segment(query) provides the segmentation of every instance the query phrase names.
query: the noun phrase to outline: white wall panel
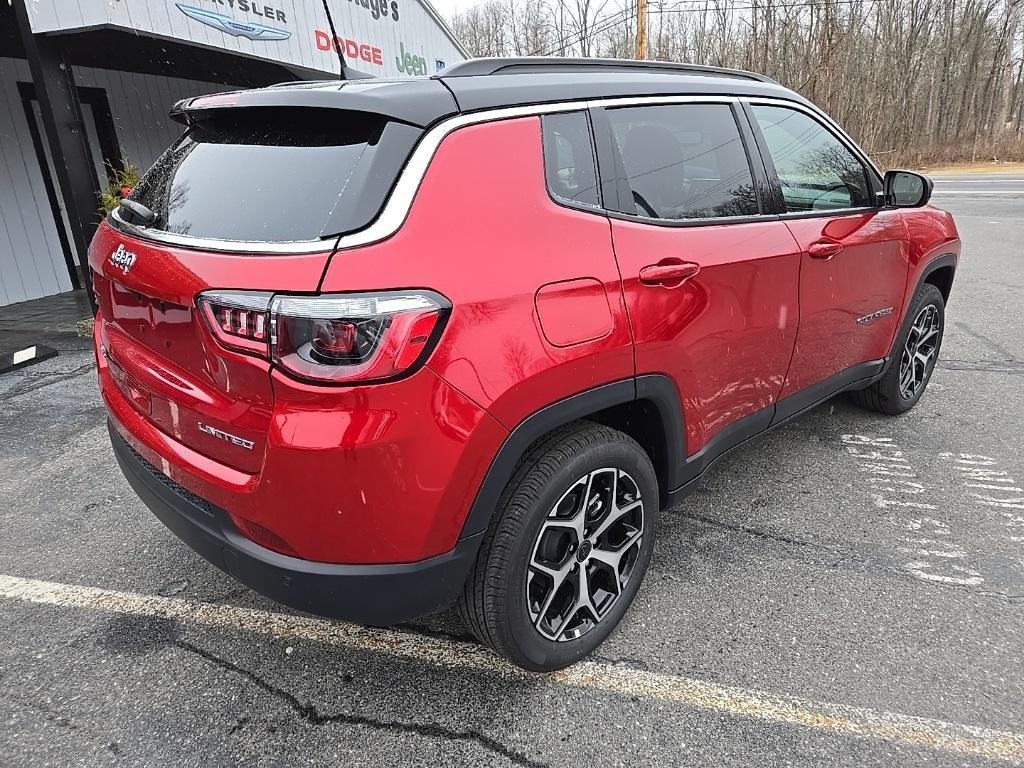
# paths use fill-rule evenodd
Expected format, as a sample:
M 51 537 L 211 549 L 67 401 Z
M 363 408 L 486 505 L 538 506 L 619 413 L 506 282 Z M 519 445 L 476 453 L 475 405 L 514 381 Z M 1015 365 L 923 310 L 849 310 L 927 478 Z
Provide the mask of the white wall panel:
M 168 118 L 168 111 L 176 101 L 189 96 L 231 90 L 227 85 L 174 78 L 78 67 L 75 72 L 78 85 L 102 88 L 107 92 L 123 158 L 145 171 L 182 132 L 184 127 Z
M 69 290 L 71 286 L 51 209 L 17 85 L 18 81 L 30 81 L 26 61 L 0 57 L 0 302 L 13 303 Z
M 0 57 L 0 306 L 69 290 L 72 286 L 17 84 L 31 81 L 27 61 Z M 106 91 L 123 158 L 144 170 L 181 134 L 183 128 L 166 116 L 174 101 L 188 96 L 227 90 L 225 85 L 181 79 L 77 67 L 75 73 L 78 86 L 100 88 Z
M 319 2 L 304 0 L 31 0 L 27 3 L 34 32 L 56 32 L 107 26 L 148 34 L 158 39 L 166 38 L 322 71 L 327 76 L 335 75 L 338 65 L 335 51 L 317 45 L 317 31 L 329 35 L 329 25 Z M 26 61 L 0 57 L 0 304 L 12 303 L 68 290 L 71 286 L 58 233 L 16 83 L 31 81 Z M 380 77 L 408 74 L 402 50 L 423 60 L 423 74 L 431 75 L 466 56 L 431 7 L 423 0 L 329 0 L 339 37 L 354 44 L 356 55 L 347 57 L 349 66 Z M 182 97 L 230 89 L 219 84 L 98 69 L 76 68 L 77 83 L 106 90 L 123 158 L 145 170 L 180 133 L 182 128 L 166 116 L 170 105 Z M 260 23 L 288 34 L 285 39 L 271 40 L 223 31 L 214 16 L 201 23 L 183 12 L 178 5 L 190 6 L 242 24 Z M 270 8 L 270 19 L 255 10 Z M 379 51 L 379 64 L 372 61 L 374 50 Z
M 30 3 L 32 28 L 38 32 L 65 31 L 99 25 L 107 25 L 274 61 L 299 65 L 332 74 L 337 72 L 337 56 L 331 48 L 317 45 L 317 31 L 329 35 L 328 21 L 320 3 L 309 0 L 111 0 L 34 0 Z M 407 74 L 401 56 L 403 50 L 423 60 L 427 67 L 416 74 L 433 75 L 445 66 L 464 59 L 466 54 L 426 0 L 328 0 L 339 38 L 352 41 L 355 55 L 349 57 L 349 65 L 373 75 L 392 76 Z M 255 25 L 261 25 L 287 36 L 283 39 L 260 38 Z M 206 22 L 190 17 L 180 6 L 190 7 L 205 15 Z M 220 23 L 217 18 L 249 26 L 245 30 Z M 373 50 L 378 51 L 379 62 L 373 60 Z

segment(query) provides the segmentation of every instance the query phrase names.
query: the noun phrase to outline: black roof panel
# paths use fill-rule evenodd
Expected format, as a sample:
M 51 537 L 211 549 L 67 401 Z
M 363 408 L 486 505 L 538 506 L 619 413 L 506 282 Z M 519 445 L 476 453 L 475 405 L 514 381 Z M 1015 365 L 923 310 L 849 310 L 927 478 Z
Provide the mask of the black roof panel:
M 567 70 L 486 75 L 461 75 L 439 77 L 454 95 L 460 111 L 465 112 L 538 103 L 639 96 L 702 95 L 768 96 L 787 98 L 807 104 L 799 95 L 775 83 L 743 78 L 731 75 L 696 74 L 680 72 L 610 69 L 573 70 L 570 66 Z
M 595 59 L 509 58 L 505 59 L 475 59 L 453 65 L 445 73 L 429 78 L 332 80 L 295 82 L 263 88 L 182 100 L 171 109 L 171 116 L 185 123 L 199 119 L 206 110 L 254 107 L 294 107 L 327 108 L 380 114 L 422 128 L 456 113 L 534 104 L 622 97 L 688 95 L 776 96 L 810 104 L 803 98 L 766 77 L 747 72 L 694 65 L 643 61 Z

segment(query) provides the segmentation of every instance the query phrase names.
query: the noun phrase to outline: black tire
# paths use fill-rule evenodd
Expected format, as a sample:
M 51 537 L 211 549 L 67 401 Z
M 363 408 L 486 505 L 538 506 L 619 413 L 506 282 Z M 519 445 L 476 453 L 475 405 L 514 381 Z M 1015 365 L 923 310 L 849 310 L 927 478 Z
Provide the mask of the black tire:
M 457 605 L 464 622 L 479 640 L 516 665 L 535 672 L 552 671 L 567 666 L 593 652 L 616 626 L 631 604 L 650 562 L 660 508 L 657 479 L 647 453 L 631 437 L 611 428 L 589 422 L 577 422 L 544 437 L 525 454 L 501 498 Z M 541 612 L 542 597 L 528 605 L 534 595 L 546 594 L 556 582 L 530 564 L 554 543 L 554 551 L 565 548 L 560 568 L 569 573 L 550 601 L 552 608 Z M 577 615 L 581 634 L 554 641 L 537 629 L 530 612 L 536 607 L 538 617 L 556 613 L 561 603 L 567 616 L 561 626 L 570 630 Z M 586 594 L 613 594 L 599 585 L 610 586 L 611 572 L 617 575 L 618 593 L 595 614 L 585 607 L 573 613 L 568 607 L 574 600 L 562 599 L 571 589 L 578 598 L 581 584 L 586 584 Z M 593 546 L 582 544 L 576 532 L 561 532 L 563 521 L 583 527 L 584 540 L 594 536 Z M 599 561 L 602 554 L 623 553 L 620 565 L 614 567 Z M 627 522 L 613 522 L 606 532 L 596 536 L 604 520 L 627 520 L 621 509 L 632 508 Z M 625 545 L 636 536 L 636 509 L 640 510 L 639 538 L 634 543 Z M 623 546 L 616 550 L 612 536 L 623 537 Z M 557 506 L 566 516 L 549 517 Z M 550 628 L 554 623 L 542 619 L 537 624 Z M 546 528 L 543 540 L 540 537 L 542 527 Z
M 892 352 L 892 357 L 884 374 L 879 380 L 867 388 L 849 393 L 853 401 L 861 407 L 889 415 L 898 415 L 909 411 L 919 400 L 927 387 L 938 358 L 945 326 L 944 309 L 944 300 L 939 288 L 926 282 L 916 292 Z M 909 397 L 901 384 L 901 377 L 904 372 L 903 361 L 908 342 L 914 332 L 915 323 L 930 307 L 934 308 L 938 323 L 938 328 L 933 351 L 928 362 L 922 366 L 923 372 L 918 376 L 919 382 Z

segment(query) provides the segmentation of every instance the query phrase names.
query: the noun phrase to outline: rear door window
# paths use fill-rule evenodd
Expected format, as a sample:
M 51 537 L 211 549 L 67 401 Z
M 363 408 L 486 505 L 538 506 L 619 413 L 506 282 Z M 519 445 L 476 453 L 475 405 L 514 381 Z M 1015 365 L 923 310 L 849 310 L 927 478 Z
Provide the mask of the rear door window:
M 380 116 L 321 109 L 251 109 L 226 109 L 189 127 L 184 136 L 162 155 L 134 189 L 130 198 L 148 207 L 157 217 L 148 229 L 206 239 L 257 242 L 311 241 L 360 228 L 375 217 L 420 132 L 416 128 L 390 122 Z
M 660 219 L 702 219 L 754 215 L 760 212 L 753 179 L 742 139 L 731 107 L 726 104 L 676 104 L 608 109 L 606 111 L 622 160 L 637 215 Z

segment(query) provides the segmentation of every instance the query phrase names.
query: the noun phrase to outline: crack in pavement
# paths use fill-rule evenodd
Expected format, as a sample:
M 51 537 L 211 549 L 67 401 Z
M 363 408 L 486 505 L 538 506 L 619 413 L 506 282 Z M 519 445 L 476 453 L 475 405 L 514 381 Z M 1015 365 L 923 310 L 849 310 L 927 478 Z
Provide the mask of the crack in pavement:
M 239 731 L 245 726 L 252 722 L 251 718 L 247 716 L 242 717 L 237 719 L 236 723 L 228 730 L 227 735 L 233 735 Z
M 59 714 L 44 705 L 7 693 L 3 693 L 2 696 L 8 701 L 12 703 L 34 711 L 43 717 L 47 721 L 70 730 L 78 730 L 79 726 L 72 721 L 70 717 Z
M 945 370 L 964 371 L 975 371 L 1011 374 L 1024 374 L 1024 363 L 1011 360 L 1006 361 L 1000 360 L 984 360 L 978 361 L 956 360 L 940 360 L 937 365 Z
M 95 364 L 91 362 L 87 364 L 63 373 L 45 373 L 30 377 L 30 381 L 34 381 L 34 384 L 26 383 L 22 385 L 15 385 L 9 390 L 0 395 L 0 400 L 9 400 L 70 379 L 76 378 L 90 371 L 96 371 Z
M 960 321 L 953 324 L 960 330 L 1002 355 L 1007 359 L 1013 362 L 1019 362 L 1016 356 L 1011 352 L 1006 347 L 973 328 L 965 322 Z
M 678 515 L 683 518 L 699 522 L 709 526 L 745 534 L 764 539 L 802 547 L 811 547 L 823 550 L 833 554 L 846 555 L 842 551 L 817 542 L 799 539 L 741 524 L 724 522 L 707 516 L 683 512 L 679 512 Z
M 800 547 L 808 547 L 836 556 L 836 560 L 828 565 L 834 568 L 843 565 L 857 564 L 889 573 L 896 576 L 912 580 L 917 584 L 945 589 L 953 589 L 982 597 L 991 598 L 1015 604 L 1024 602 L 1024 594 L 1012 594 L 997 590 L 985 589 L 970 585 L 925 581 L 915 578 L 904 569 L 863 554 L 847 551 L 818 542 L 796 538 L 746 525 L 734 523 L 729 523 L 705 516 L 691 513 L 677 512 L 678 517 L 702 523 L 708 526 L 755 537 L 764 540 Z
M 353 722 L 380 729 L 395 728 L 444 737 L 480 741 L 479 735 L 458 732 L 437 734 L 436 729 L 343 716 L 327 717 L 263 680 L 207 651 L 182 641 L 180 631 L 185 624 L 197 630 L 203 627 L 247 632 L 281 641 L 304 642 L 361 653 L 376 653 L 439 671 L 461 670 L 482 674 L 495 681 L 538 679 L 477 647 L 381 629 L 372 630 L 310 617 L 128 592 L 122 592 L 0 574 L 0 598 L 38 605 L 103 612 L 114 617 L 100 640 L 113 650 L 141 653 L 159 646 L 187 651 L 226 671 L 245 676 L 254 685 L 286 701 L 299 715 L 315 722 Z M 968 724 L 733 686 L 699 678 L 584 661 L 545 676 L 543 682 L 555 686 L 546 690 L 571 689 L 643 703 L 660 714 L 664 707 L 690 707 L 718 716 L 754 718 L 764 723 L 805 728 L 845 737 L 870 738 L 896 746 L 942 751 L 955 755 L 1024 762 L 1024 734 Z M 499 745 L 499 752 L 523 766 L 542 765 Z M 614 705 L 597 698 L 599 708 Z M 244 716 L 231 718 L 238 725 Z
M 338 723 L 363 726 L 379 730 L 393 730 L 452 741 L 462 741 L 473 742 L 505 758 L 515 765 L 527 768 L 549 768 L 546 764 L 532 760 L 527 756 L 476 730 L 454 730 L 442 726 L 378 719 L 357 715 L 340 713 L 334 714 L 322 714 L 312 705 L 304 703 L 291 693 L 268 682 L 258 675 L 187 641 L 177 639 L 172 641 L 171 645 L 202 658 L 221 669 L 240 675 L 262 690 L 287 704 L 300 718 L 316 726 Z M 244 717 L 239 719 L 228 733 L 235 733 L 250 721 Z

